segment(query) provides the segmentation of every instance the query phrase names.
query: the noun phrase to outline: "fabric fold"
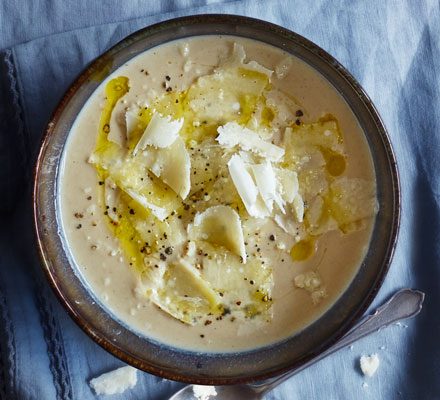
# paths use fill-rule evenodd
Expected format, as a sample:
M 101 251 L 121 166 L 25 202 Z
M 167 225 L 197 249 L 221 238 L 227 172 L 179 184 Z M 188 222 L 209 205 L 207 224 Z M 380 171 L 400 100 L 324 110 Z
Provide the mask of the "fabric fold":
M 2 196 L 0 196 L 0 215 L 8 214 L 12 212 L 16 205 L 18 197 L 25 191 L 26 179 L 26 173 L 28 170 L 29 143 L 24 122 L 24 115 L 22 107 L 22 97 L 20 93 L 17 73 L 13 51 L 6 50 L 0 53 L 0 166 L 0 186 L 2 189 Z

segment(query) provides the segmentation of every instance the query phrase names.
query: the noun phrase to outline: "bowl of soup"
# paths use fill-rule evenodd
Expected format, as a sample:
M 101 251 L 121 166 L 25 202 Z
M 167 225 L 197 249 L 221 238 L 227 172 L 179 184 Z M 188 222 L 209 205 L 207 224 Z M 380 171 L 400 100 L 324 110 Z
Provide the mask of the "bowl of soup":
M 179 18 L 150 26 L 127 37 L 91 63 L 66 92 L 48 124 L 36 166 L 34 193 L 34 214 L 38 244 L 48 281 L 71 316 L 96 342 L 121 359 L 141 369 L 169 379 L 206 384 L 227 384 L 264 379 L 301 365 L 330 346 L 350 329 L 370 304 L 382 282 L 390 264 L 399 225 L 399 183 L 394 155 L 384 126 L 370 99 L 350 74 L 338 62 L 313 43 L 288 30 L 266 22 L 240 16 L 208 15 Z

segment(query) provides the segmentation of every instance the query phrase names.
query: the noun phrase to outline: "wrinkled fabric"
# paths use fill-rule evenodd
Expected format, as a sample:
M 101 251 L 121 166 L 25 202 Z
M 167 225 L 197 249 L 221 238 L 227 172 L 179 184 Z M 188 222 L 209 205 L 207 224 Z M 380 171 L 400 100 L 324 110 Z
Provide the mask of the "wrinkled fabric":
M 440 399 L 440 319 L 436 310 L 440 305 L 439 235 L 440 231 L 440 78 L 440 9 L 437 1 L 346 1 L 342 0 L 294 1 L 270 0 L 229 2 L 193 0 L 166 1 L 106 0 L 95 2 L 57 0 L 26 2 L 18 0 L 0 3 L 0 76 L 0 182 L 2 189 L 0 200 L 0 359 L 0 399 L 95 399 L 88 385 L 90 379 L 124 364 L 98 346 L 75 325 L 54 297 L 41 271 L 33 240 L 29 187 L 32 163 L 44 127 L 53 109 L 70 83 L 89 62 L 128 34 L 153 23 L 178 16 L 196 13 L 226 13 L 246 15 L 270 21 L 292 30 L 313 41 L 337 58 L 359 81 L 375 104 L 387 128 L 398 160 L 402 193 L 402 218 L 399 238 L 392 266 L 372 308 L 377 307 L 399 288 L 410 287 L 423 290 L 427 295 L 423 310 L 417 318 L 384 329 L 331 356 L 297 375 L 268 395 L 267 399 Z M 139 381 L 135 388 L 111 399 L 165 399 L 183 385 L 139 372 Z M 371 378 L 362 377 L 359 367 L 359 356 L 378 352 L 381 362 L 378 372 Z

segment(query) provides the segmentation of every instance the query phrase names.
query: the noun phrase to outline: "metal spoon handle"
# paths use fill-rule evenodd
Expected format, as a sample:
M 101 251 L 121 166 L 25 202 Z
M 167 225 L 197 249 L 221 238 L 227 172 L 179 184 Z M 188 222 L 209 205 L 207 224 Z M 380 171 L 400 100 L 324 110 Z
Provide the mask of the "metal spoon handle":
M 416 290 L 406 289 L 402 289 L 389 299 L 390 300 L 376 310 L 373 314 L 366 317 L 352 329 L 339 341 L 316 357 L 296 369 L 278 377 L 260 384 L 251 385 L 255 391 L 262 395 L 268 392 L 289 378 L 325 357 L 341 349 L 366 336 L 399 320 L 416 316 L 421 310 L 424 299 L 424 293 Z

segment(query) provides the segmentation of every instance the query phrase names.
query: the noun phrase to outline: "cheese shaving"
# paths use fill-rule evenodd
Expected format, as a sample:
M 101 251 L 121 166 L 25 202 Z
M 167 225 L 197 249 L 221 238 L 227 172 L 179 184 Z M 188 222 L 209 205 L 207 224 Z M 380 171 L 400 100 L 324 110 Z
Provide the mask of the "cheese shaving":
M 230 58 L 222 65 L 223 68 L 228 67 L 241 67 L 249 70 L 258 72 L 263 74 L 270 78 L 273 73 L 273 71 L 263 66 L 255 61 L 251 61 L 247 63 L 245 63 L 246 54 L 244 49 L 242 45 L 237 43 L 234 43 L 232 54 Z
M 364 375 L 368 377 L 372 377 L 376 372 L 380 364 L 380 362 L 379 358 L 377 354 L 373 354 L 370 356 L 361 356 L 360 361 L 360 367 Z
M 125 133 L 123 116 L 121 114 L 113 113 L 111 116 L 109 123 L 109 131 L 107 137 L 109 141 L 115 144 L 119 147 L 124 147 L 125 141 Z
M 154 150 L 155 155 L 155 159 L 150 168 L 151 171 L 172 189 L 184 199 L 188 196 L 191 184 L 190 181 L 190 169 L 191 167 L 190 158 L 183 141 L 179 136 L 173 144 L 166 148 Z
M 271 214 L 260 197 L 258 189 L 255 184 L 242 159 L 239 155 L 233 155 L 228 163 L 229 172 L 233 182 L 242 200 L 249 215 L 259 218 L 264 218 Z
M 154 264 L 159 266 L 159 272 L 157 267 L 147 270 L 144 280 L 137 285 L 136 292 L 138 296 L 143 296 L 148 295 L 151 301 L 157 306 L 175 318 L 190 325 L 194 325 L 198 319 L 209 313 L 218 314 L 222 312 L 221 302 L 221 298 L 211 287 L 210 283 L 202 278 L 199 271 L 185 259 L 180 259 L 163 268 L 156 259 L 152 257 Z
M 274 171 L 270 162 L 267 161 L 261 164 L 255 164 L 251 166 L 252 171 L 259 191 L 264 201 L 266 206 L 270 213 L 272 213 L 273 207 L 273 203 L 275 202 L 283 213 L 285 213 L 284 208 L 284 203 L 277 188 L 277 180 Z
M 164 117 L 157 113 L 154 113 L 152 118 L 139 141 L 133 151 L 133 155 L 135 155 L 140 151 L 145 149 L 149 145 L 158 148 L 165 148 L 170 146 L 178 138 L 180 129 L 182 128 L 184 122 L 183 118 L 176 120 L 172 120 L 170 116 Z
M 130 140 L 130 134 L 138 127 L 140 120 L 139 122 L 138 113 L 139 111 L 136 109 L 129 109 L 125 114 L 126 137 L 126 138 Z
M 237 212 L 228 206 L 219 205 L 219 206 L 210 207 L 205 211 L 196 215 L 194 221 L 194 230 L 198 237 L 213 244 L 223 246 L 241 257 L 244 263 L 246 263 L 246 253 L 240 217 Z
M 294 198 L 293 203 L 293 208 L 295 212 L 296 217 L 298 222 L 303 222 L 304 212 L 305 208 L 304 207 L 304 202 L 301 196 L 299 195 L 298 195 Z
M 169 213 L 163 208 L 157 206 L 147 201 L 147 199 L 143 196 L 135 191 L 129 188 L 125 188 L 124 191 L 137 202 L 142 206 L 147 209 L 151 211 L 160 221 L 164 221 L 166 217 L 167 217 Z
M 280 189 L 283 200 L 287 203 L 292 203 L 298 194 L 299 185 L 297 173 L 293 171 L 281 168 L 275 170 L 276 176 L 281 187 Z
M 227 148 L 231 148 L 238 145 L 244 150 L 251 151 L 271 161 L 280 161 L 284 154 L 284 149 L 271 143 L 267 142 L 260 138 L 256 132 L 241 126 L 235 122 L 229 122 L 217 129 L 218 135 L 216 139 L 219 144 Z
M 89 384 L 91 388 L 95 391 L 96 395 L 107 395 L 120 394 L 127 390 L 132 388 L 136 385 L 137 381 L 137 369 L 130 366 L 125 366 L 115 370 L 105 373 L 97 377 L 92 379 Z

